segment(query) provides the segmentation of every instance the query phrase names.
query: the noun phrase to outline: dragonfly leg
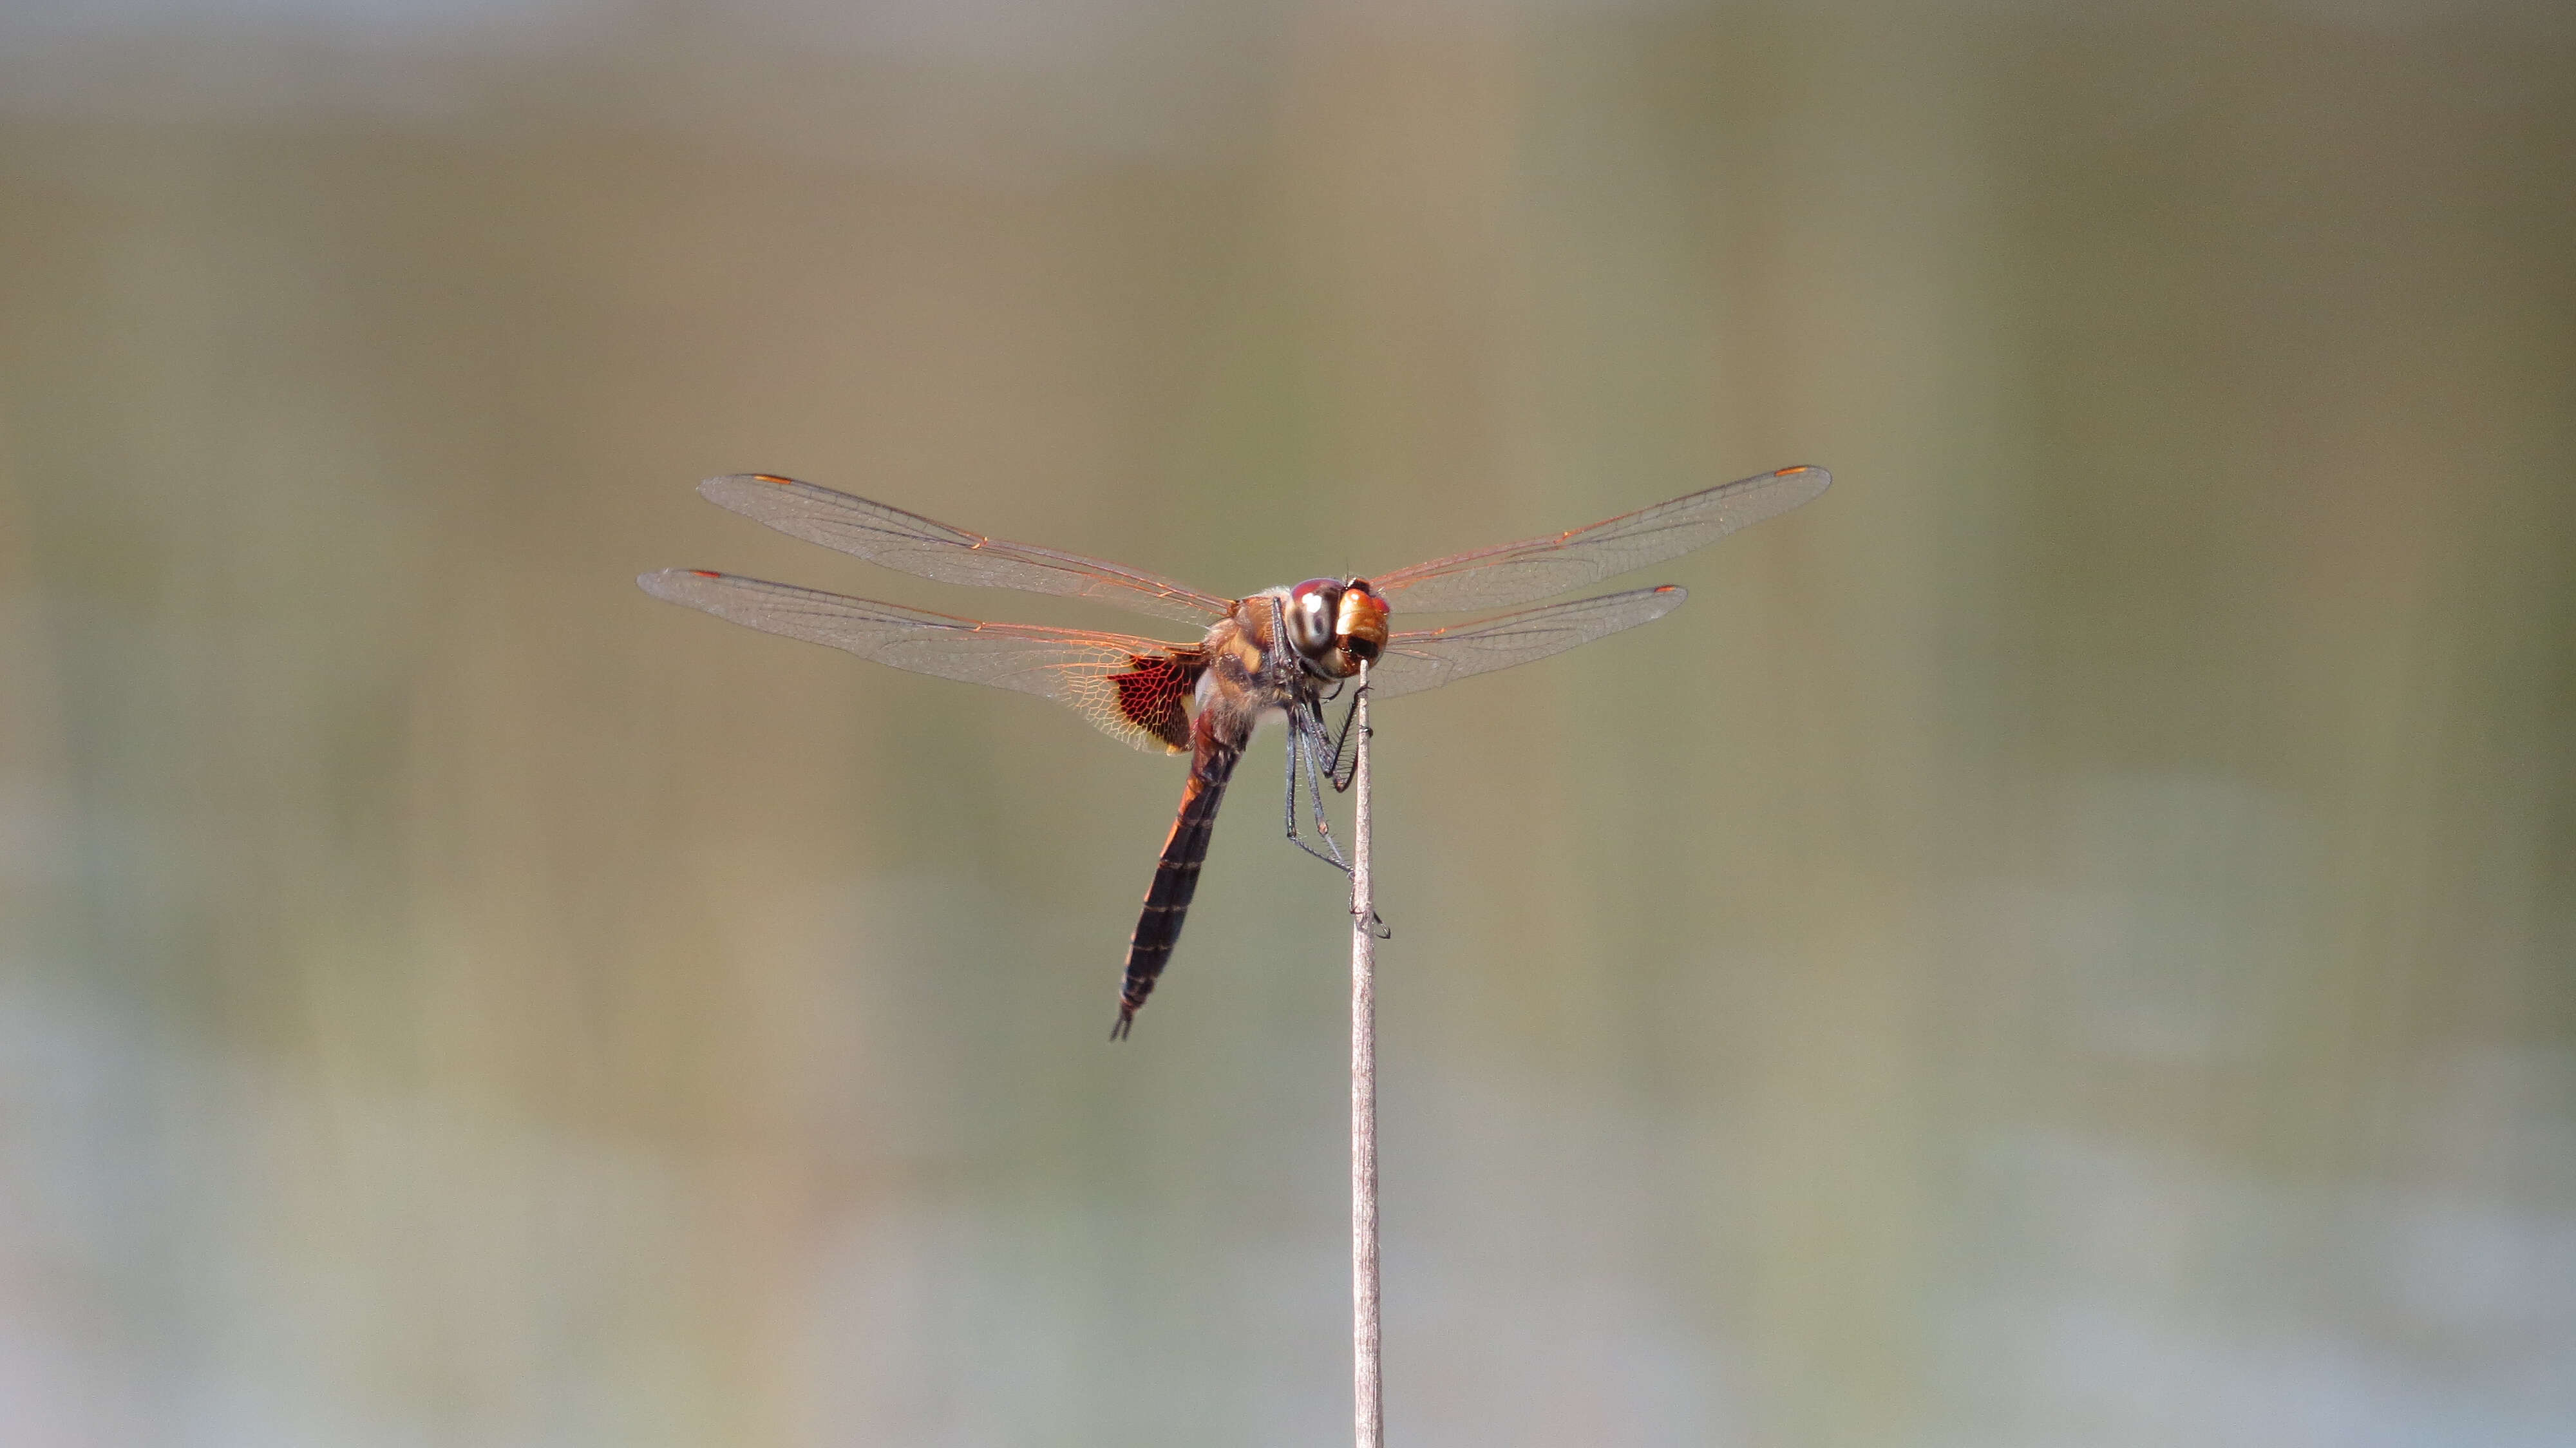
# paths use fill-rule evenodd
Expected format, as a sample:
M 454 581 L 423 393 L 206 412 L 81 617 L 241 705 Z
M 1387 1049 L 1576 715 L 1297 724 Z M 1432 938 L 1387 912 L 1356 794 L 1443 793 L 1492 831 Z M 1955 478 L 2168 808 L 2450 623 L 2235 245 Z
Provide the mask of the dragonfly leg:
M 1336 792 L 1347 792 L 1352 786 L 1356 776 L 1356 753 L 1351 753 L 1346 771 L 1344 758 L 1360 699 L 1368 690 L 1364 682 L 1353 693 L 1340 731 L 1332 740 L 1329 765 L 1327 771 Z M 1319 709 L 1314 722 L 1320 747 L 1324 730 Z
M 1325 732 L 1321 722 L 1320 706 L 1310 706 L 1309 710 L 1302 713 L 1306 744 L 1303 754 L 1313 821 L 1317 832 L 1325 839 L 1337 858 L 1341 857 L 1337 842 L 1332 840 L 1323 800 L 1322 774 L 1318 764 Z
M 1356 780 L 1357 752 L 1351 751 L 1348 772 L 1344 772 L 1343 761 L 1358 707 L 1368 688 L 1364 665 L 1358 688 L 1354 691 L 1340 731 L 1332 740 L 1326 773 L 1337 792 L 1348 792 Z M 1307 724 L 1312 732 L 1310 773 L 1315 755 L 1324 752 L 1326 730 L 1319 703 Z M 1376 939 L 1392 939 L 1392 929 L 1372 905 L 1365 926 Z M 1319 785 L 1312 788 L 1318 811 L 1320 828 L 1321 790 Z M 1373 729 L 1362 729 L 1362 739 L 1373 737 Z
M 1319 850 L 1299 834 L 1296 806 L 1299 792 L 1298 772 L 1301 759 L 1306 760 L 1310 781 L 1314 773 L 1302 711 L 1292 706 L 1285 754 L 1286 772 L 1286 792 L 1284 818 L 1286 838 L 1305 852 L 1346 873 L 1351 869 L 1323 824 L 1320 796 L 1315 800 L 1316 820 L 1325 844 L 1325 850 Z
M 1322 786 L 1318 776 L 1318 761 L 1324 753 L 1327 730 L 1318 705 L 1311 713 L 1300 716 L 1302 727 L 1300 731 L 1306 738 L 1305 752 L 1309 795 L 1313 803 L 1315 826 L 1331 844 L 1329 829 L 1323 810 Z M 1379 940 L 1392 939 L 1392 929 L 1372 907 L 1367 918 L 1367 929 Z M 1336 789 L 1347 789 L 1348 781 L 1337 781 Z M 1347 739 L 1348 719 L 1341 733 Z M 1337 744 L 1332 753 L 1337 757 L 1341 751 Z M 1345 874 L 1350 868 L 1344 865 Z
M 1293 714 L 1288 746 L 1287 837 L 1308 853 L 1333 865 L 1347 875 L 1352 867 L 1341 856 L 1323 811 L 1317 761 L 1325 731 L 1318 711 L 1315 715 Z M 1314 825 L 1332 854 L 1317 850 L 1298 835 L 1296 824 L 1297 768 L 1301 754 L 1307 771 L 1307 793 L 1312 803 Z M 1392 929 L 1372 907 L 1366 925 L 1375 939 L 1392 939 Z
M 1301 672 L 1291 643 L 1285 618 L 1285 603 L 1274 594 L 1270 600 L 1273 619 L 1270 654 L 1272 683 L 1284 692 L 1294 694 Z

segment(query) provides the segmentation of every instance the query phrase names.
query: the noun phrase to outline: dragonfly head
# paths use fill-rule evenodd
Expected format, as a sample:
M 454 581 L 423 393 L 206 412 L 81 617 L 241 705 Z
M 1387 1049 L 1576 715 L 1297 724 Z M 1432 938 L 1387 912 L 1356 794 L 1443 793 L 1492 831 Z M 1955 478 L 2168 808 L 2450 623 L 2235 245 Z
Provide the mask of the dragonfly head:
M 1363 580 L 1310 579 L 1289 590 L 1285 610 L 1289 643 L 1309 669 L 1325 678 L 1347 678 L 1357 674 L 1364 662 L 1376 659 L 1387 637 L 1385 600 Z

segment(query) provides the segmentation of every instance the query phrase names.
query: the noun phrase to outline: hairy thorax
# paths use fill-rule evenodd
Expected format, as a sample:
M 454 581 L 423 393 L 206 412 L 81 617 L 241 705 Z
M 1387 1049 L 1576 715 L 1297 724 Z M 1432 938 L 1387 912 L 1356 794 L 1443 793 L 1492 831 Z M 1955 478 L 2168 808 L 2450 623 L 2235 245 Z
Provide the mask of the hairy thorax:
M 1219 738 L 1238 745 L 1247 740 L 1263 715 L 1285 711 L 1315 688 L 1279 640 L 1277 589 L 1239 599 L 1228 616 L 1211 627 L 1204 644 L 1208 663 L 1196 687 L 1196 701 L 1202 724 Z

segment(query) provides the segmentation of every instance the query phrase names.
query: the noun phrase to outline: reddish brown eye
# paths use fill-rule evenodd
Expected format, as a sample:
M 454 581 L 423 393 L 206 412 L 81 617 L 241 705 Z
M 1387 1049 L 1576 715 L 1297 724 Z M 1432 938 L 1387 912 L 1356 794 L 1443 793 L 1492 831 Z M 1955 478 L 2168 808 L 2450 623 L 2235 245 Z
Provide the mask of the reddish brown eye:
M 1301 583 L 1291 590 L 1285 611 L 1290 643 L 1302 656 L 1319 659 L 1332 648 L 1336 634 L 1337 609 L 1343 589 L 1338 582 L 1326 578 Z
M 1340 647 L 1358 660 L 1373 661 L 1378 657 L 1388 636 L 1386 624 L 1388 611 L 1384 600 L 1364 582 L 1354 581 L 1340 595 L 1337 602 L 1335 630 Z

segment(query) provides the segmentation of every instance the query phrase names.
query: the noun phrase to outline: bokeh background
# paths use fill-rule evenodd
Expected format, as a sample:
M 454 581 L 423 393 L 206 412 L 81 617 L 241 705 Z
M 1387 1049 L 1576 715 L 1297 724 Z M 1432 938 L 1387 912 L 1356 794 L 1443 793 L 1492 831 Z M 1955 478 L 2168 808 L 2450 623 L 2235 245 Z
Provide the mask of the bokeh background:
M 1793 461 L 1837 470 L 1820 502 L 1655 572 L 1695 598 L 1654 628 L 1380 711 L 1387 1363 L 1394 1439 L 1418 1445 L 2534 1445 L 2576 1442 L 2576 21 L 2548 0 L 1682 5 L 1585 0 L 1199 5 L 1172 0 L 14 0 L 0 19 L 0 1429 L 12 1446 L 1326 1444 L 1346 1433 L 1345 927 L 1338 879 L 1276 838 L 1276 735 L 1249 759 L 1179 960 L 1130 1044 L 1106 1044 L 1118 958 L 1181 777 L 1039 701 L 896 673 L 652 602 L 635 573 L 696 564 L 1016 620 L 1139 626 L 1070 602 L 940 587 L 791 542 L 694 498 L 701 475 L 759 467 L 1236 592 L 1554 530 Z

